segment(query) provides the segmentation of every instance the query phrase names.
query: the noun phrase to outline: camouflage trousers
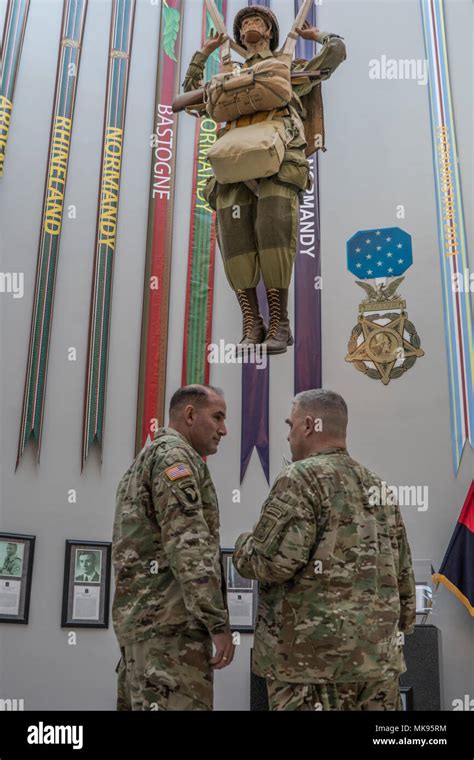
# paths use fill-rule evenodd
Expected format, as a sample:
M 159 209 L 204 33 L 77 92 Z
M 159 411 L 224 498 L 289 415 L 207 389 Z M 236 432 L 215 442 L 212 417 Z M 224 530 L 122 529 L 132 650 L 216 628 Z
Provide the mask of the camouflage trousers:
M 141 641 L 134 642 L 121 648 L 122 657 L 117 668 L 118 678 L 118 688 L 117 711 L 209 711 L 213 709 L 213 675 L 209 662 L 212 655 L 212 645 L 210 639 L 199 631 L 173 636 L 157 636 Z
M 402 710 L 398 679 L 382 681 L 371 681 L 355 683 L 311 684 L 283 683 L 272 679 L 267 679 L 267 687 L 270 710 L 275 711 L 396 711 Z
M 259 192 L 258 198 L 244 183 L 217 185 L 213 199 L 217 213 L 216 232 L 227 279 L 234 291 L 257 287 L 261 275 L 266 288 L 288 289 L 291 281 L 294 260 L 297 252 L 299 217 L 299 189 L 293 186 L 282 184 L 272 177 L 258 180 Z

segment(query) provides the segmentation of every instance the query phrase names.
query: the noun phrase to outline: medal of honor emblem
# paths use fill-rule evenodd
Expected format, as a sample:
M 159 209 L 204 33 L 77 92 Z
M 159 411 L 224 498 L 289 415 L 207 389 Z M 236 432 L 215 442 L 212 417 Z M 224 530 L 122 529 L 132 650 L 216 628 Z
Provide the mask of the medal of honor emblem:
M 350 271 L 368 279 L 373 278 L 374 284 L 357 280 L 358 285 L 366 291 L 368 297 L 360 304 L 358 322 L 352 331 L 345 360 L 372 379 L 380 380 L 386 386 L 391 380 L 399 378 L 415 364 L 416 360 L 424 355 L 415 326 L 408 318 L 406 303 L 396 291 L 405 277 L 392 277 L 406 271 L 412 262 L 411 236 L 398 228 L 358 232 L 348 243 L 348 267 Z

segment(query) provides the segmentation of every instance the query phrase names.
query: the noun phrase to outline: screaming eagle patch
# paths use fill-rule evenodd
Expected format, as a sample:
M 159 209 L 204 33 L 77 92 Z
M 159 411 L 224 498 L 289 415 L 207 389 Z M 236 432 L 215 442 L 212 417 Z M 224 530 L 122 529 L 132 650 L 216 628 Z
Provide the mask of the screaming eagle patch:
M 193 505 L 199 501 L 199 496 L 194 485 L 192 484 L 179 484 L 180 489 L 185 496 L 188 502 Z

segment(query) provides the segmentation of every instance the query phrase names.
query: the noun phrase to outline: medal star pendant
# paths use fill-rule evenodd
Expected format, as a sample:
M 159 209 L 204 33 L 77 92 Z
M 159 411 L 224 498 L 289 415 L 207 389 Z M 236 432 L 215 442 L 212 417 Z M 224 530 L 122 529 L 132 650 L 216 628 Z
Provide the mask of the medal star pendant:
M 363 313 L 359 316 L 358 323 L 352 332 L 348 347 L 349 353 L 344 359 L 348 362 L 353 363 L 355 367 L 373 379 L 380 379 L 385 386 L 392 380 L 400 377 L 413 366 L 417 358 L 424 356 L 424 352 L 420 347 L 420 342 L 414 326 L 408 319 L 408 314 L 404 310 L 397 314 L 377 314 L 369 318 Z M 367 366 L 366 362 L 372 364 L 374 368 Z M 383 304 L 373 305 L 379 308 Z

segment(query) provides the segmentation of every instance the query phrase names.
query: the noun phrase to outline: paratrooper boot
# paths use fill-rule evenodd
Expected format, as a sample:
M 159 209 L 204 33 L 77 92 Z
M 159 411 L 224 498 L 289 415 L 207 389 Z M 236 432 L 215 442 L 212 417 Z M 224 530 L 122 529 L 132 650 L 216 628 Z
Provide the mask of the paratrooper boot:
M 286 353 L 288 346 L 294 345 L 294 340 L 292 335 L 289 321 L 287 308 L 288 302 L 288 289 L 282 289 L 272 288 L 267 290 L 270 318 L 269 327 L 265 341 L 263 345 L 266 346 L 268 355 Z
M 266 332 L 266 327 L 260 312 L 256 288 L 250 288 L 248 289 L 239 289 L 236 293 L 242 313 L 243 319 L 243 337 L 238 346 L 248 346 L 263 343 Z

